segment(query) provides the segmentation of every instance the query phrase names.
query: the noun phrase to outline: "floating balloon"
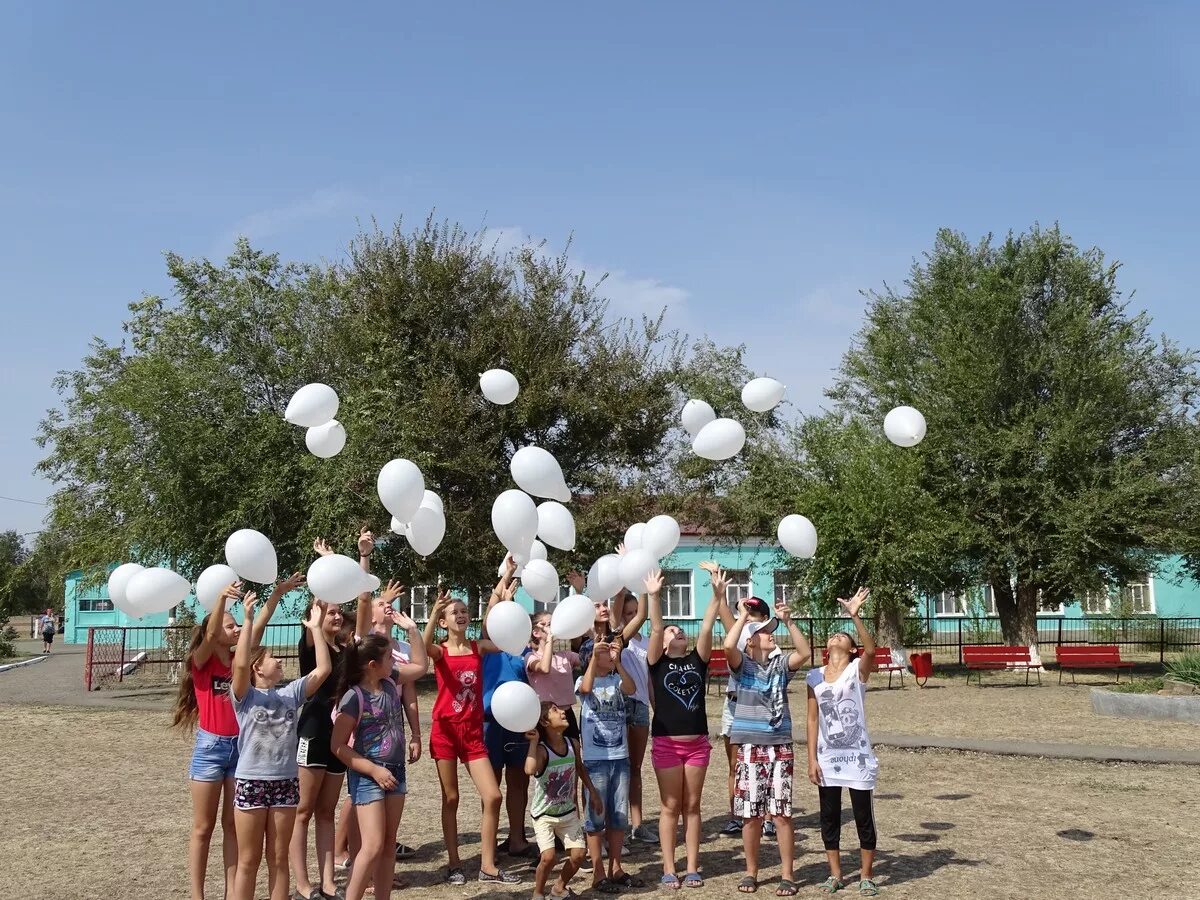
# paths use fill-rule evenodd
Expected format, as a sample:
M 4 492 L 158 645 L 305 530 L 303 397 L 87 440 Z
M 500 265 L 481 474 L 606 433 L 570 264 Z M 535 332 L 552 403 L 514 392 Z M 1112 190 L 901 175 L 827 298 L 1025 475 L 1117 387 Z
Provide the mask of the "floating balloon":
M 311 427 L 307 430 L 305 437 L 306 446 L 313 455 L 323 459 L 331 458 L 341 452 L 346 442 L 346 432 L 341 423 L 335 419 L 329 421 L 322 425 Z
M 504 601 L 497 603 L 488 614 L 486 621 L 487 635 L 501 650 L 515 656 L 520 656 L 528 646 L 531 634 L 531 619 L 526 610 L 517 603 Z
M 678 545 L 681 537 L 680 526 L 674 518 L 668 515 L 659 515 L 652 518 L 646 523 L 642 536 L 641 544 L 655 559 L 660 559 L 672 553 Z
M 546 560 L 548 555 L 546 546 L 539 540 L 534 540 L 528 555 L 528 560 Z
M 503 545 L 514 555 L 526 555 L 537 535 L 538 521 L 537 509 L 532 499 L 524 491 L 510 489 L 499 495 L 494 502 L 492 509 L 492 519 L 493 529 Z
M 645 523 L 638 522 L 632 525 L 626 531 L 623 542 L 626 550 L 637 549 L 643 546 Z
M 426 558 L 437 549 L 444 537 L 446 528 L 445 518 L 440 509 L 430 506 L 421 506 L 414 515 L 411 522 L 407 525 L 404 533 L 410 545 L 417 554 Z
M 141 615 L 128 601 L 126 591 L 132 577 L 145 568 L 137 563 L 126 563 L 119 566 L 110 573 L 107 584 L 109 597 L 115 607 L 127 615 L 137 617 Z
M 516 565 L 514 572 L 515 578 L 520 578 L 523 573 L 525 563 L 529 561 L 529 557 L 524 555 L 512 554 L 513 561 Z M 506 570 L 507 556 L 502 560 L 497 569 L 497 577 L 503 577 Z
M 681 418 L 683 426 L 694 439 L 703 427 L 716 418 L 716 413 L 709 404 L 701 400 L 692 399 L 687 401 L 682 411 Z
M 435 492 L 425 489 L 420 505 L 435 508 L 444 515 L 444 505 L 442 500 Z
M 359 593 L 372 593 L 381 587 L 381 580 L 375 575 L 363 572 L 363 583 Z
M 522 681 L 509 681 L 498 686 L 492 694 L 491 703 L 491 713 L 496 722 L 510 731 L 521 734 L 536 728 L 541 715 L 541 701 L 534 689 L 528 684 Z
M 487 400 L 498 405 L 506 405 L 512 403 L 519 394 L 519 384 L 516 378 L 508 371 L 501 369 L 491 369 L 480 375 L 479 383 L 481 391 Z
M 522 586 L 533 599 L 545 605 L 557 599 L 559 590 L 559 580 L 557 572 L 553 565 L 545 560 L 530 559 L 525 565 L 521 577 Z
M 763 377 L 751 380 L 742 388 L 741 397 L 743 403 L 750 411 L 762 413 L 770 411 L 782 401 L 786 391 L 786 386 L 773 378 Z
M 406 530 L 406 524 L 400 521 L 395 516 L 391 516 L 390 530 L 395 533 L 400 535 L 404 535 Z
M 199 604 L 205 611 L 210 612 L 215 608 L 218 597 L 225 588 L 239 580 L 237 574 L 230 566 L 222 564 L 216 564 L 208 567 L 201 573 L 196 582 L 196 597 Z
M 349 602 L 368 589 L 369 580 L 358 562 L 345 555 L 331 554 L 317 558 L 307 571 L 307 584 L 312 593 L 323 602 L 338 604 Z
M 712 460 L 725 460 L 737 455 L 742 449 L 746 440 L 745 431 L 741 424 L 731 419 L 723 418 L 714 420 L 703 427 L 693 442 L 693 451 L 701 457 Z
M 648 550 L 639 548 L 632 551 L 628 550 L 621 556 L 619 569 L 621 582 L 635 594 L 645 593 L 644 581 L 647 575 L 658 567 L 658 561 Z
M 183 577 L 170 569 L 162 568 L 146 568 L 132 576 L 126 588 L 126 599 L 129 606 L 136 610 L 138 617 L 167 611 L 183 602 L 191 591 L 191 584 Z
M 792 514 L 784 517 L 780 522 L 778 528 L 778 536 L 780 544 L 791 555 L 804 559 L 812 558 L 816 552 L 817 544 L 817 534 L 813 523 L 806 517 L 796 514 Z
M 410 522 L 423 500 L 425 488 L 423 475 L 418 467 L 408 459 L 393 459 L 383 466 L 377 478 L 377 489 L 378 495 L 385 508 L 402 523 Z
M 612 598 L 621 588 L 623 583 L 620 573 L 620 563 L 621 557 L 616 554 L 608 554 L 599 558 L 592 566 L 588 573 L 586 589 L 589 596 L 604 599 Z
M 899 406 L 888 412 L 884 421 L 884 430 L 887 437 L 893 444 L 905 448 L 914 446 L 920 443 L 925 436 L 927 426 L 923 414 L 915 408 L 908 406 Z
M 575 548 L 576 532 L 574 520 L 569 510 L 560 503 L 553 501 L 546 501 L 537 506 L 538 524 L 537 534 L 545 542 L 559 550 L 570 551 Z
M 571 494 L 565 483 L 561 468 L 553 455 L 542 448 L 535 446 L 527 446 L 519 449 L 513 456 L 510 463 L 510 469 L 513 479 L 520 488 L 533 496 L 548 498 L 562 502 L 571 500 Z
M 226 560 L 240 578 L 260 584 L 274 583 L 278 575 L 276 551 L 270 541 L 261 533 L 252 529 L 242 529 L 233 533 L 227 540 L 225 547 Z
M 284 417 L 286 421 L 294 425 L 311 428 L 323 425 L 336 417 L 339 406 L 338 396 L 332 388 L 322 383 L 312 383 L 300 388 L 291 398 L 286 409 Z
M 595 609 L 591 599 L 585 595 L 571 595 L 557 605 L 552 615 L 551 624 L 551 631 L 554 637 L 564 640 L 572 640 L 583 635 L 593 627 L 595 619 Z

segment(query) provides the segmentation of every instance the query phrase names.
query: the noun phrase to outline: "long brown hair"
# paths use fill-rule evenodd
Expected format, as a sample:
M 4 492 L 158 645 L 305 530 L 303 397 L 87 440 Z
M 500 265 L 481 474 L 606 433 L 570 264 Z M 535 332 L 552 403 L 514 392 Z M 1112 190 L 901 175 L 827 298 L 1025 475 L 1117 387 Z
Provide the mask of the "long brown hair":
M 382 662 L 391 652 L 391 639 L 385 636 L 371 633 L 364 637 L 360 643 L 351 641 L 344 650 L 344 663 L 338 683 L 336 696 L 339 698 L 361 681 L 367 663 L 371 661 Z
M 193 666 L 192 662 L 194 654 L 203 642 L 211 616 L 210 614 L 204 617 L 198 625 L 194 627 L 187 652 L 182 663 L 182 671 L 174 710 L 172 727 L 195 728 L 198 718 L 198 707 L 194 690 Z

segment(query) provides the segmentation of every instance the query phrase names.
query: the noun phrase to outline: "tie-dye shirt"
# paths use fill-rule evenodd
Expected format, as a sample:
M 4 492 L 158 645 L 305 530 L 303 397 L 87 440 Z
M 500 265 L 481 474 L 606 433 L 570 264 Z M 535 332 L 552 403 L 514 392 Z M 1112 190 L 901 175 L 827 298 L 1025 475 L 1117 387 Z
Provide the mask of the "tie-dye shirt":
M 360 688 L 352 688 L 343 695 L 338 706 L 339 713 L 347 715 L 358 720 L 354 731 L 353 748 L 361 755 L 380 765 L 402 765 L 406 756 L 406 746 L 403 727 L 404 719 L 404 705 L 395 684 L 388 678 L 380 682 L 378 693 L 370 693 Z

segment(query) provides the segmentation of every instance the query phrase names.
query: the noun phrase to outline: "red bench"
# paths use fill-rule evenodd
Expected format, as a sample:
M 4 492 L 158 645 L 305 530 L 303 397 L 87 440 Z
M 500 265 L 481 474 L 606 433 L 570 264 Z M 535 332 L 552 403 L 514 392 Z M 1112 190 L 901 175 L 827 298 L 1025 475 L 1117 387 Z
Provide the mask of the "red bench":
M 706 685 L 706 693 L 710 689 L 714 679 L 722 679 L 726 678 L 731 674 L 728 663 L 726 652 L 724 648 L 712 648 L 707 670 L 708 677 Z
M 967 645 L 962 647 L 963 658 L 968 670 L 967 679 L 969 685 L 971 673 L 975 671 L 980 686 L 982 686 L 982 672 L 989 670 L 1026 670 L 1026 685 L 1029 681 L 1029 672 L 1036 672 L 1040 683 L 1040 665 L 1033 661 L 1030 647 Z
M 1061 684 L 1063 671 L 1070 671 L 1072 675 L 1072 683 L 1075 684 L 1075 671 L 1085 669 L 1111 669 L 1115 671 L 1118 684 L 1122 668 L 1132 670 L 1134 662 L 1121 660 L 1119 649 L 1116 645 L 1061 645 L 1056 648 L 1056 656 L 1059 669 L 1059 683 Z
M 893 655 L 892 647 L 877 647 L 875 653 L 876 671 L 888 673 L 889 679 L 888 689 L 891 688 L 893 675 L 900 674 L 900 687 L 904 686 L 904 676 L 907 670 L 906 666 L 899 663 Z M 822 664 L 828 664 L 828 648 L 822 648 Z

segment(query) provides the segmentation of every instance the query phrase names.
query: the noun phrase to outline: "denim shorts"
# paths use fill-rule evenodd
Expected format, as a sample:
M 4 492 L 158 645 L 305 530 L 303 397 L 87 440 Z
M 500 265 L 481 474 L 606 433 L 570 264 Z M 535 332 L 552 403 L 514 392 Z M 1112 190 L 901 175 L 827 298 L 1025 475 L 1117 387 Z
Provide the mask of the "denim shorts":
M 189 779 L 202 782 L 219 782 L 234 776 L 238 760 L 238 736 L 218 736 L 202 729 L 197 729 L 192 756 L 189 767 Z
M 386 767 L 396 779 L 396 786 L 390 790 L 385 791 L 373 778 L 363 775 L 351 769 L 347 773 L 347 786 L 352 805 L 357 806 L 366 805 L 384 799 L 386 795 L 407 794 L 406 771 L 404 764 L 399 765 L 387 765 Z
M 627 832 L 629 828 L 629 803 L 630 761 L 625 758 L 621 759 L 585 762 L 585 767 L 597 792 L 603 800 L 605 811 L 604 818 L 596 818 L 589 801 L 585 796 L 586 812 L 585 831 L 590 834 L 598 833 L 606 829 Z
M 650 727 L 650 708 L 648 704 L 636 699 L 632 697 L 625 697 L 626 711 L 626 723 L 627 727 Z

